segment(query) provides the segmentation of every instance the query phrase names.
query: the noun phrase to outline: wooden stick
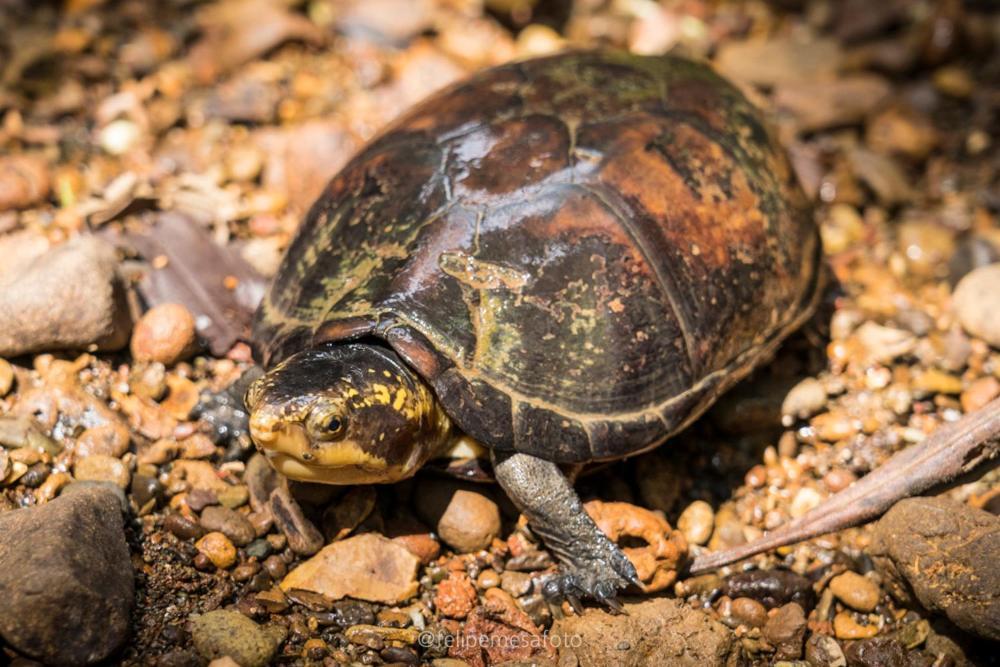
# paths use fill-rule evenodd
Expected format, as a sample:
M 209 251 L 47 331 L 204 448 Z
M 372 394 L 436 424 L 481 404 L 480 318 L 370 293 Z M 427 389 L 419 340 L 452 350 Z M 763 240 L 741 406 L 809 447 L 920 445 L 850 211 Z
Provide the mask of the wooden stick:
M 704 572 L 769 550 L 854 526 L 880 516 L 899 500 L 922 493 L 935 486 L 955 480 L 1000 455 L 1000 397 L 955 422 L 943 425 L 921 442 L 898 452 L 883 465 L 801 517 L 747 544 L 696 558 L 690 569 L 692 573 Z

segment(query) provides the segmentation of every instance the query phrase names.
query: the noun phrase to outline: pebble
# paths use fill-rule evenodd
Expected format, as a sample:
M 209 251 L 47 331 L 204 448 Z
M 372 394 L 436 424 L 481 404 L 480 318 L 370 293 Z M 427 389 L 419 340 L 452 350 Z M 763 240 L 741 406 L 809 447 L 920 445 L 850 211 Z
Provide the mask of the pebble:
M 260 626 L 242 614 L 236 611 L 220 609 L 197 616 L 193 616 L 190 621 L 191 640 L 198 653 L 206 660 L 213 660 L 229 656 L 242 667 L 265 667 L 270 664 L 280 645 L 284 640 L 287 630 L 278 625 Z
M 798 518 L 803 516 L 811 510 L 819 506 L 823 499 L 823 495 L 816 490 L 810 487 L 803 487 L 798 490 L 793 498 L 789 508 L 790 515 L 794 518 Z
M 115 421 L 88 428 L 81 433 L 77 439 L 74 451 L 76 458 L 84 458 L 94 455 L 100 455 L 117 458 L 122 456 L 128 450 L 130 442 L 130 435 L 127 427 L 122 423 Z
M 237 546 L 244 546 L 250 543 L 256 536 L 254 528 L 244 516 L 232 509 L 221 506 L 208 506 L 201 512 L 200 525 L 208 531 L 217 531 L 222 533 Z
M 458 483 L 450 480 L 428 480 L 418 489 L 416 507 L 418 514 L 436 528 L 436 532 L 444 542 L 460 553 L 471 553 L 488 548 L 500 532 L 501 522 L 499 507 L 488 495 L 488 490 L 479 485 Z
M 416 594 L 418 588 L 417 575 L 419 559 L 404 547 L 380 535 L 365 533 L 332 543 L 290 572 L 280 583 L 283 590 L 302 589 L 319 593 L 335 600 L 350 597 L 357 599 L 394 604 L 404 602 Z
M 960 402 L 964 413 L 973 412 L 981 408 L 998 396 L 1000 396 L 1000 380 L 990 376 L 986 376 L 973 381 L 962 393 L 960 397 Z
M 703 545 L 708 541 L 714 529 L 715 514 L 710 504 L 701 500 L 696 500 L 686 507 L 678 519 L 677 526 L 690 544 Z
M 850 439 L 858 433 L 858 427 L 850 416 L 839 411 L 822 413 L 814 417 L 810 423 L 818 438 L 825 442 L 836 442 Z
M 287 565 L 281 557 L 274 555 L 266 557 L 263 564 L 264 569 L 272 579 L 277 580 L 275 581 L 282 579 L 287 573 Z
M 499 586 L 501 582 L 501 578 L 494 569 L 487 568 L 480 573 L 476 579 L 476 587 L 481 590 L 492 588 Z
M 0 358 L 0 399 L 9 393 L 13 386 L 15 378 L 13 368 L 7 360 Z
M 879 632 L 878 626 L 874 624 L 861 624 L 856 621 L 852 612 L 842 611 L 835 615 L 833 622 L 834 632 L 835 636 L 839 639 L 861 639 L 873 637 Z
M 906 649 L 895 639 L 884 637 L 878 637 L 852 643 L 848 646 L 845 652 L 845 656 L 852 667 L 907 667 L 918 663 L 908 660 Z
M 127 637 L 134 600 L 133 569 L 123 527 L 121 503 L 115 492 L 106 485 L 83 488 L 42 505 L 0 514 L 0 589 L 4 595 L 0 607 L 0 639 L 14 649 L 43 663 L 56 665 L 84 665 L 102 661 L 114 652 Z
M 159 362 L 169 367 L 193 354 L 197 347 L 197 334 L 194 316 L 183 305 L 167 303 L 156 306 L 145 313 L 136 324 L 131 341 L 131 350 L 134 360 L 147 362 Z
M 785 570 L 752 570 L 747 572 L 736 573 L 726 578 L 722 587 L 722 592 L 732 598 L 743 596 L 757 600 L 769 608 L 777 607 L 790 602 L 796 602 L 805 609 L 812 609 L 815 596 L 810 580 L 793 572 Z
M 857 480 L 856 475 L 851 471 L 841 468 L 837 468 L 827 473 L 823 478 L 824 485 L 828 488 L 831 493 L 836 493 L 848 487 Z
M 448 577 L 439 583 L 434 598 L 434 606 L 442 615 L 453 618 L 463 619 L 472 611 L 478 600 L 476 590 L 468 575 L 463 572 L 451 572 Z
M 729 612 L 732 618 L 736 621 L 737 626 L 741 624 L 749 627 L 763 627 L 768 619 L 766 608 L 760 603 L 750 598 L 741 597 L 732 600 L 729 606 Z
M 513 597 L 518 598 L 529 593 L 533 585 L 532 577 L 529 573 L 518 572 L 511 570 L 505 570 L 501 575 L 501 588 Z
M 126 345 L 130 325 L 127 308 L 120 289 L 116 287 L 117 258 L 114 249 L 108 244 L 92 236 L 81 236 L 44 253 L 18 274 L 0 283 L 0 320 L 6 324 L 0 332 L 0 356 L 9 357 L 42 350 L 84 349 L 93 345 L 102 350 L 116 350 Z
M 219 503 L 223 506 L 230 509 L 236 509 L 245 505 L 249 498 L 249 492 L 247 486 L 239 484 L 235 485 L 228 485 L 224 488 L 216 491 L 215 495 Z
M 829 587 L 838 600 L 855 610 L 865 612 L 870 612 L 874 610 L 880 599 L 880 592 L 878 586 L 868 578 L 853 572 L 847 571 L 833 578 L 830 582 Z
M 962 391 L 963 385 L 962 380 L 958 376 L 935 369 L 929 369 L 915 376 L 912 384 L 913 388 L 925 392 L 932 393 L 953 395 L 958 394 Z
M 74 465 L 73 472 L 75 479 L 81 481 L 89 481 L 110 482 L 122 489 L 128 488 L 131 479 L 131 475 L 127 467 L 120 459 L 111 456 L 96 454 L 79 460 Z
M 967 332 L 982 339 L 995 348 L 1000 348 L 1000 290 L 996 289 L 1000 282 L 1000 263 L 996 263 L 976 268 L 961 279 L 954 291 L 952 301 L 956 317 Z
M 847 663 L 842 649 L 837 641 L 830 636 L 816 633 L 807 640 L 805 650 L 805 658 L 810 667 L 847 667 Z
M 763 629 L 763 637 L 776 648 L 775 658 L 779 660 L 793 660 L 801 657 L 807 622 L 804 611 L 801 606 L 795 603 L 789 603 L 778 608 L 776 612 L 768 618 Z
M 226 535 L 220 532 L 209 532 L 199 539 L 195 545 L 201 554 L 208 558 L 214 566 L 220 569 L 226 569 L 235 564 L 237 557 L 237 552 L 236 548 Z
M 0 157 L 0 212 L 28 207 L 41 201 L 48 196 L 51 186 L 50 172 L 46 162 L 40 155 L 23 154 Z
M 420 631 L 414 628 L 397 628 L 363 624 L 359 624 L 347 628 L 344 632 L 345 638 L 352 643 L 379 649 L 388 641 L 401 642 L 405 644 L 415 644 L 420 636 Z
M 926 609 L 944 614 L 954 624 L 972 634 L 996 641 L 1000 639 L 1000 598 L 994 593 L 1000 589 L 1000 571 L 996 566 L 996 554 L 1000 552 L 1000 517 L 944 497 L 908 498 L 895 504 L 877 523 L 869 551 L 877 568 L 883 576 L 884 586 L 894 597 L 906 603 L 914 597 Z
M 787 426 L 791 426 L 795 420 L 806 419 L 817 413 L 825 406 L 827 399 L 827 393 L 822 383 L 815 378 L 809 377 L 804 379 L 794 386 L 785 397 L 781 407 L 782 421 Z
M 126 153 L 135 148 L 142 136 L 142 132 L 134 122 L 126 119 L 120 119 L 110 122 L 99 131 L 97 141 L 101 148 L 110 154 L 118 156 Z

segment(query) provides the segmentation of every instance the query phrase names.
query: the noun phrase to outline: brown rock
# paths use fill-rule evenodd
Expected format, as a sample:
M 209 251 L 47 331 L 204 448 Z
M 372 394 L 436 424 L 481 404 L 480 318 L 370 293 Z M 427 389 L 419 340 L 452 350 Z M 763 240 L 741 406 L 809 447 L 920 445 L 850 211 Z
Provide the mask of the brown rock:
M 870 553 L 885 578 L 885 586 L 895 598 L 906 601 L 913 596 L 927 609 L 943 613 L 956 625 L 967 631 L 992 640 L 1000 639 L 1000 577 L 1000 570 L 996 566 L 996 554 L 1000 553 L 1000 517 L 945 498 L 911 498 L 899 502 L 877 523 Z
M 974 412 L 985 405 L 998 396 L 1000 396 L 1000 382 L 995 377 L 987 376 L 973 381 L 966 390 L 962 392 L 960 399 L 963 411 L 967 413 Z
M 775 658 L 779 660 L 793 660 L 801 657 L 806 627 L 806 620 L 804 612 L 801 606 L 795 603 L 789 603 L 779 608 L 767 621 L 763 630 L 763 637 L 776 648 Z
M 1000 262 L 974 269 L 963 278 L 956 287 L 953 296 L 953 308 L 959 321 L 967 332 L 984 340 L 993 347 L 1000 348 L 1000 290 L 996 289 L 1000 282 Z
M 869 579 L 851 571 L 847 571 L 833 578 L 830 582 L 829 586 L 834 595 L 842 602 L 853 609 L 864 612 L 870 612 L 874 610 L 880 598 L 880 592 L 877 585 Z
M 280 584 L 283 590 L 302 589 L 319 593 L 335 600 L 347 597 L 377 602 L 401 603 L 416 594 L 418 587 L 416 577 L 419 559 L 402 546 L 380 535 L 367 533 L 332 543 L 288 574 Z
M 23 654 L 48 664 L 73 666 L 98 663 L 111 654 L 127 637 L 134 596 L 133 571 L 123 529 L 120 501 L 109 487 L 102 485 L 82 489 L 37 507 L 7 512 L 0 515 L 0 630 L 2 640 Z
M 744 597 L 733 599 L 729 606 L 729 610 L 731 617 L 735 623 L 726 623 L 732 626 L 740 625 L 744 625 L 748 627 L 763 627 L 768 620 L 767 611 L 763 605 L 755 600 Z
M 683 534 L 686 540 L 692 544 L 702 545 L 706 543 L 713 532 L 715 513 L 711 506 L 706 501 L 698 500 L 693 502 L 683 511 L 678 519 L 677 527 Z
M 183 305 L 167 303 L 159 305 L 146 312 L 136 324 L 131 341 L 131 352 L 136 361 L 157 362 L 170 366 L 182 360 L 194 352 L 197 346 L 197 335 L 194 317 Z
M 109 457 L 120 457 L 128 450 L 130 439 L 129 430 L 119 422 L 111 422 L 88 428 L 78 437 L 74 451 L 75 456 L 79 458 L 85 458 L 92 455 L 101 455 Z
M 667 598 L 655 598 L 639 601 L 625 601 L 626 615 L 611 615 L 602 610 L 590 608 L 581 616 L 572 615 L 555 621 L 549 636 L 560 646 L 560 660 L 576 660 L 568 663 L 586 667 L 602 667 L 607 664 L 625 667 L 644 667 L 648 665 L 670 665 L 674 667 L 705 667 L 726 665 L 735 649 L 731 631 L 699 610 L 691 609 L 683 601 Z
M 417 489 L 416 509 L 423 519 L 429 522 L 443 541 L 460 553 L 471 553 L 487 548 L 500 531 L 501 523 L 499 508 L 489 496 L 489 489 L 481 485 L 465 484 L 449 480 L 428 480 Z
M 834 633 L 838 639 L 862 639 L 874 637 L 879 631 L 878 625 L 861 623 L 856 620 L 853 613 L 847 611 L 843 611 L 836 614 L 833 621 Z
M 0 356 L 12 356 L 42 350 L 87 348 L 92 345 L 104 350 L 118 349 L 126 343 L 130 323 L 124 295 L 116 276 L 117 259 L 114 250 L 107 244 L 93 237 L 79 237 L 45 253 L 16 275 L 5 274 L 0 280 L 0 320 L 6 323 L 0 334 Z
M 51 182 L 48 165 L 44 159 L 36 155 L 15 155 L 0 158 L 0 212 L 28 207 L 48 197 Z
M 235 547 L 231 541 L 222 532 L 210 532 L 205 535 L 196 542 L 196 546 L 199 552 L 208 558 L 215 567 L 222 569 L 228 568 L 235 564 L 237 556 L 237 552 Z
M 74 478 L 80 481 L 95 481 L 110 482 L 122 489 L 128 488 L 131 477 L 129 470 L 121 460 L 111 456 L 97 454 L 78 460 L 74 466 Z
M 441 547 L 439 542 L 425 526 L 415 519 L 395 518 L 388 521 L 385 528 L 385 535 L 404 547 L 419 558 L 422 565 L 427 565 L 440 555 Z
M 218 506 L 210 506 L 204 508 L 201 514 L 200 521 L 201 526 L 207 530 L 221 532 L 237 546 L 244 546 L 248 544 L 256 537 L 254 528 L 244 515 L 226 507 Z
M 454 618 L 464 618 L 472 611 L 478 599 L 475 587 L 466 573 L 462 572 L 451 572 L 447 578 L 440 582 L 434 598 L 434 606 L 442 615 Z

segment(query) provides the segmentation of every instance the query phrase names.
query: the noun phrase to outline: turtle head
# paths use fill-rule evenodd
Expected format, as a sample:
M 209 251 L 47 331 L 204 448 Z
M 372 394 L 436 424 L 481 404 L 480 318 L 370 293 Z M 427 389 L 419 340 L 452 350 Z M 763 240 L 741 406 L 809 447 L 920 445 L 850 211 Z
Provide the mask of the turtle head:
M 304 351 L 289 357 L 251 385 L 245 399 L 250 415 L 250 437 L 278 471 L 295 480 L 335 484 L 390 483 L 410 476 L 447 445 L 450 423 L 428 387 L 393 351 L 374 344 L 338 344 Z

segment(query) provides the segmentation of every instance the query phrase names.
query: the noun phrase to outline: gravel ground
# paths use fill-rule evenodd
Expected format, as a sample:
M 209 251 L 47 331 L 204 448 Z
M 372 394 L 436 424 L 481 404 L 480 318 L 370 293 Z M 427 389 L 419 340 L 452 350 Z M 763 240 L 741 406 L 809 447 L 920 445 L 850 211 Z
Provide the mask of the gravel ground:
M 683 568 L 693 555 L 743 543 L 802 515 L 912 443 L 1000 396 L 1000 85 L 1000 16 L 990 2 L 785 0 L 781 2 L 453 0 L 248 0 L 147 2 L 0 2 L 0 420 L 0 664 L 253 665 L 399 664 L 468 665 L 989 665 L 1000 641 L 1000 475 L 995 470 L 932 498 L 901 502 L 879 522 L 825 536 L 693 578 Z M 733 391 L 687 432 L 650 454 L 595 470 L 577 484 L 589 510 L 635 558 L 645 591 L 629 591 L 626 616 L 549 606 L 538 593 L 554 562 L 498 488 L 429 472 L 395 486 L 339 488 L 288 484 L 242 444 L 220 440 L 194 413 L 201 393 L 226 388 L 250 365 L 246 318 L 303 214 L 328 178 L 386 123 L 420 98 L 478 68 L 574 46 L 600 45 L 709 59 L 771 115 L 821 224 L 829 283 L 819 313 L 760 371 Z

